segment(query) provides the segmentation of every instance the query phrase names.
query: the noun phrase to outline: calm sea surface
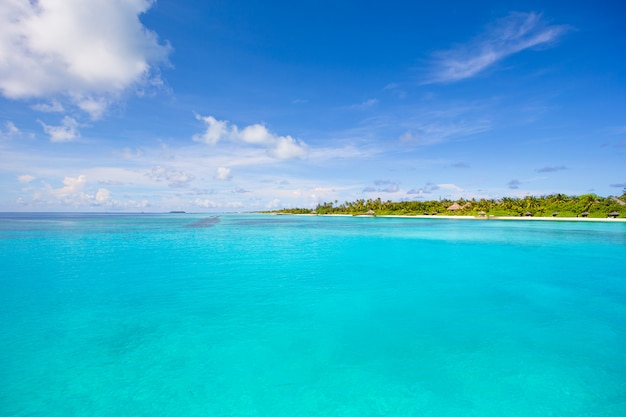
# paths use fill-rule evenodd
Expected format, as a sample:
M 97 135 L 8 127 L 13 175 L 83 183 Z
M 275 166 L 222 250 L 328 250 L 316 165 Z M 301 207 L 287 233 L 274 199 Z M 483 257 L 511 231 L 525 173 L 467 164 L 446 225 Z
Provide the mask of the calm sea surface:
M 0 416 L 361 416 L 497 416 L 626 417 L 626 223 L 526 222 L 243 215 L 152 215 L 0 214 Z

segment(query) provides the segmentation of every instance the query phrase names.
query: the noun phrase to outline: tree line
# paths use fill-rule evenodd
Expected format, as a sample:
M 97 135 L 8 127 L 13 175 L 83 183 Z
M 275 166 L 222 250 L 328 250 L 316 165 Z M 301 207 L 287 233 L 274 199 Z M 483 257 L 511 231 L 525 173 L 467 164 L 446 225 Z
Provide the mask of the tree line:
M 365 214 L 371 210 L 377 215 L 434 215 L 513 216 L 562 217 L 578 217 L 603 218 L 610 215 L 618 217 L 626 217 L 626 189 L 621 197 L 612 196 L 603 197 L 592 194 L 586 194 L 578 196 L 570 196 L 562 194 L 554 194 L 542 196 L 527 196 L 522 198 L 510 197 L 504 197 L 500 199 L 475 199 L 416 201 L 384 201 L 380 198 L 374 199 L 358 199 L 354 201 L 347 201 L 340 204 L 336 201 L 319 203 L 314 209 L 300 208 L 288 208 L 276 211 L 272 213 L 306 214 L 339 214 L 354 215 Z

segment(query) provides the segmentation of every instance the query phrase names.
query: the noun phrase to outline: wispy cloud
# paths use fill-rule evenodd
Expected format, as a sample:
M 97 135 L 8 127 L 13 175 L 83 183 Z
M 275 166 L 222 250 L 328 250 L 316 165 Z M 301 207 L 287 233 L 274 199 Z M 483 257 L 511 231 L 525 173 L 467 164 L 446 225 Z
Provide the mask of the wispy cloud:
M 377 180 L 373 182 L 379 188 L 371 187 L 366 187 L 362 192 L 369 193 L 375 192 L 392 193 L 397 193 L 400 189 L 398 183 L 394 181 L 388 180 Z
M 349 106 L 350 109 L 359 110 L 365 110 L 373 107 L 379 103 L 379 100 L 375 98 L 371 98 L 362 102 L 361 103 Z
M 458 162 L 460 163 L 455 163 L 450 166 L 452 167 L 462 169 L 466 169 L 470 168 L 470 165 L 464 162 Z
M 172 168 L 165 167 L 161 166 L 156 166 L 149 171 L 147 175 L 152 179 L 158 182 L 167 182 L 169 187 L 176 188 L 182 188 L 186 187 L 193 181 L 195 177 L 183 171 Z
M 13 122 L 9 121 L 8 120 L 5 124 L 5 129 L 0 128 L 0 139 L 9 138 L 20 135 L 21 131 L 17 128 Z
M 547 166 L 536 170 L 536 172 L 541 173 L 546 173 L 560 171 L 569 169 L 565 166 Z
M 43 112 L 49 113 L 60 112 L 64 112 L 65 110 L 61 103 L 57 100 L 53 100 L 49 103 L 39 103 L 32 106 L 31 107 L 32 109 Z
M 547 24 L 540 13 L 529 13 L 513 12 L 488 27 L 485 32 L 467 43 L 446 51 L 439 51 L 433 54 L 433 61 L 430 73 L 423 84 L 444 83 L 451 83 L 476 76 L 499 61 L 509 56 L 530 48 L 542 46 L 546 47 L 553 43 L 563 35 L 570 27 L 563 25 L 551 25 Z
M 65 116 L 62 120 L 60 126 L 51 126 L 39 121 L 42 126 L 45 133 L 49 135 L 50 141 L 55 142 L 67 142 L 72 141 L 80 137 L 80 133 L 78 129 L 79 124 L 76 120 L 69 116 Z
M 516 179 L 513 179 L 507 183 L 508 188 L 511 189 L 518 189 L 522 182 Z
M 35 178 L 35 177 L 31 175 L 25 174 L 26 175 L 21 175 L 17 177 L 17 178 L 20 183 L 28 183 L 34 180 Z
M 463 137 L 487 131 L 491 129 L 491 125 L 489 121 L 485 120 L 474 120 L 470 121 L 462 120 L 453 122 L 437 121 L 422 123 L 416 123 L 412 129 L 407 131 L 403 134 L 399 138 L 402 143 L 416 145 L 431 145 L 447 141 L 455 137 Z

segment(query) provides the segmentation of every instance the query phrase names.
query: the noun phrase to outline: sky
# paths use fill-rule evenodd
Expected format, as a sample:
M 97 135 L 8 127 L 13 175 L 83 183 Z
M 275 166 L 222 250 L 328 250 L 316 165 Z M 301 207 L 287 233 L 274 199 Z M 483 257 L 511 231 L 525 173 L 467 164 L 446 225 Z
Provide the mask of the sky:
M 201 212 L 253 211 L 289 207 L 315 207 L 318 203 L 379 198 L 392 201 L 518 197 L 558 193 L 621 195 L 626 185 L 626 4 L 620 1 L 381 1 L 167 0 L 1 0 L 0 5 L 0 211 Z

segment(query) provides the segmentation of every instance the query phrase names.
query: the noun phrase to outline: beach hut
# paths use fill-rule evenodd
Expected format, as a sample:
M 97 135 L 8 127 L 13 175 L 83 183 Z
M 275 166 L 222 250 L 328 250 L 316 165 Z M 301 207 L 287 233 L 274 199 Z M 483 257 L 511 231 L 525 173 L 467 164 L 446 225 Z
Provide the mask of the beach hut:
M 364 214 L 370 216 L 375 216 L 375 212 L 374 211 L 370 209 L 371 210 L 369 210 Z
M 558 216 L 559 212 L 553 212 L 552 215 L 552 217 L 554 217 Z
M 580 214 L 582 215 L 579 216 L 584 217 L 588 217 L 589 213 L 589 212 L 586 211 Z
M 481 211 L 477 214 L 481 217 L 482 217 L 486 216 L 486 212 L 485 211 Z
M 527 212 L 523 215 L 526 217 L 531 217 L 534 215 L 530 212 Z
M 426 215 L 429 215 L 429 212 L 425 212 L 422 214 Z
M 447 208 L 447 210 L 452 211 L 460 210 L 464 208 L 456 202 Z
M 616 218 L 618 217 L 620 213 L 616 212 L 618 211 L 613 211 L 608 214 L 609 219 L 610 218 Z

